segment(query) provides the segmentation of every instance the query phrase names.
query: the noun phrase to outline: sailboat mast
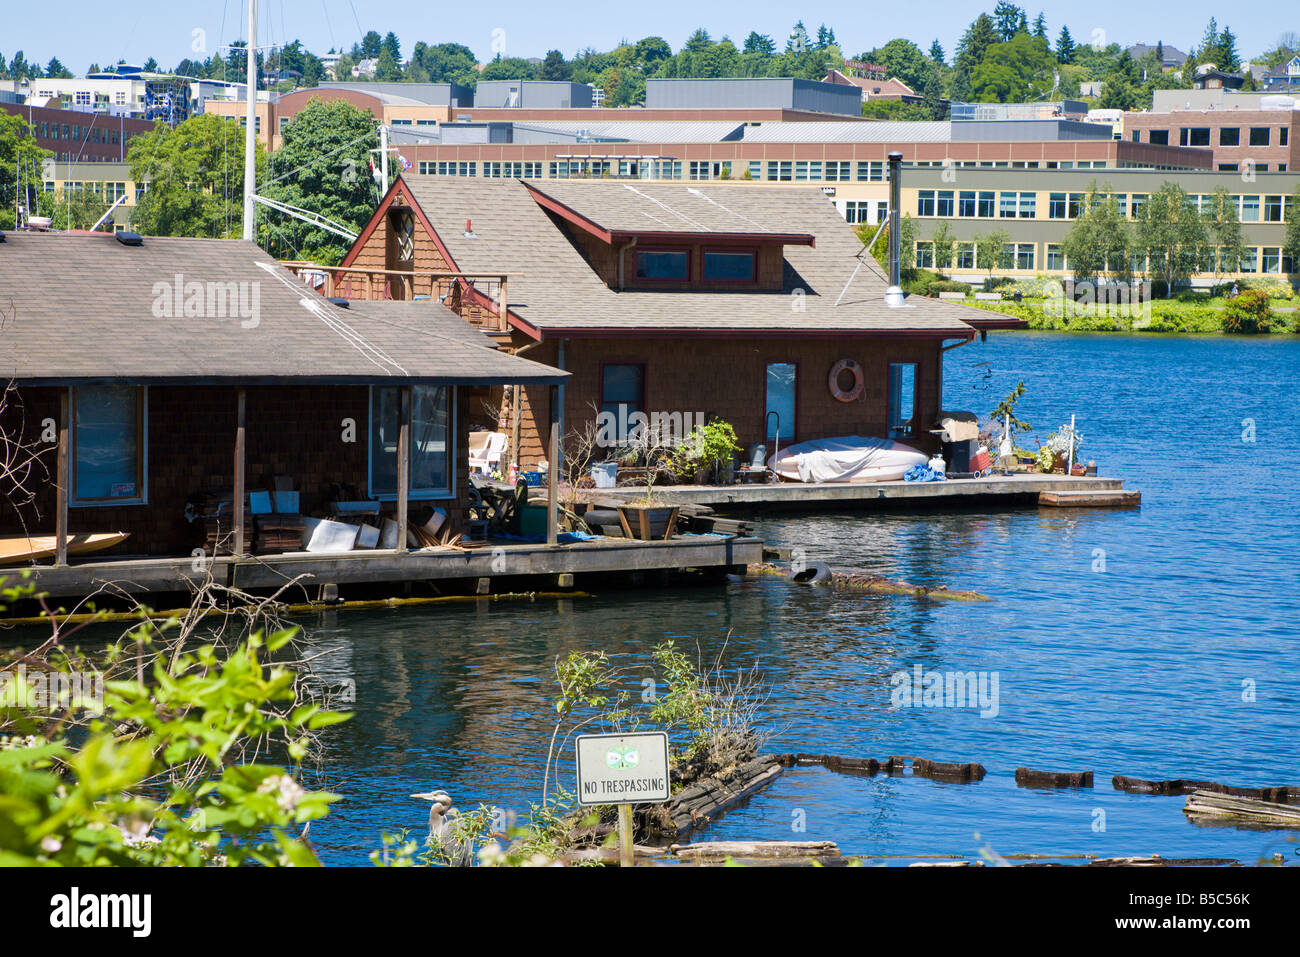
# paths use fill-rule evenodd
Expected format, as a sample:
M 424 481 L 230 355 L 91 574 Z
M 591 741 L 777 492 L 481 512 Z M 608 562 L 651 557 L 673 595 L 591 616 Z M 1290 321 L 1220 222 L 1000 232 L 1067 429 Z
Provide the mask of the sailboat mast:
M 243 240 L 254 240 L 254 197 L 256 189 L 255 155 L 257 96 L 256 31 L 257 27 L 257 0 L 248 0 L 248 37 L 246 49 L 247 67 L 246 77 L 247 91 L 243 196 Z

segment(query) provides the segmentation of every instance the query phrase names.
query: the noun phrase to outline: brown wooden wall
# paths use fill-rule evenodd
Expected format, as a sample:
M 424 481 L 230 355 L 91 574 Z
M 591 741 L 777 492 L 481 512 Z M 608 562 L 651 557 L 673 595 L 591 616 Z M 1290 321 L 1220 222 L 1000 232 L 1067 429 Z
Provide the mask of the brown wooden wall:
M 891 362 L 917 362 L 918 433 L 902 441 L 928 452 L 936 447 L 928 430 L 939 412 L 941 355 L 938 341 L 915 339 L 847 339 L 843 340 L 755 339 L 608 339 L 566 340 L 564 368 L 573 375 L 564 388 L 565 432 L 569 433 L 594 416 L 591 405 L 599 406 L 601 363 L 645 363 L 645 410 L 718 416 L 734 425 L 741 446 L 763 441 L 767 362 L 797 362 L 796 441 L 855 434 L 884 437 L 887 431 L 888 367 Z M 530 467 L 546 456 L 550 413 L 547 387 L 524 388 L 525 400 L 521 438 L 523 464 Z M 828 385 L 830 370 L 839 359 L 852 359 L 862 366 L 865 384 L 861 397 L 849 404 L 835 399 Z M 557 366 L 557 344 L 548 341 L 527 352 L 528 359 Z
M 184 521 L 185 504 L 196 491 L 233 487 L 236 393 L 233 387 L 150 387 L 148 397 L 148 505 L 74 507 L 69 510 L 69 532 L 128 531 L 132 537 L 112 551 L 142 555 L 184 555 L 202 541 L 198 525 Z M 362 498 L 368 497 L 368 450 L 369 389 L 363 386 L 248 387 L 246 394 L 247 489 L 266 488 L 271 475 L 290 475 L 301 492 L 301 513 L 320 515 L 328 503 L 329 483 L 351 483 Z M 53 535 L 55 527 L 55 446 L 42 457 L 48 463 L 49 479 L 41 482 L 36 506 L 24 511 L 28 532 Z M 32 388 L 21 390 L 29 438 L 37 438 L 42 418 L 58 418 L 58 389 Z M 469 390 L 458 389 L 456 490 L 463 499 L 468 474 L 467 434 L 469 418 Z M 23 522 L 6 504 L 0 503 L 0 536 L 23 534 Z M 460 502 L 436 501 L 456 524 L 465 518 Z M 344 418 L 356 421 L 355 442 L 344 442 Z M 412 503 L 413 514 L 422 503 Z

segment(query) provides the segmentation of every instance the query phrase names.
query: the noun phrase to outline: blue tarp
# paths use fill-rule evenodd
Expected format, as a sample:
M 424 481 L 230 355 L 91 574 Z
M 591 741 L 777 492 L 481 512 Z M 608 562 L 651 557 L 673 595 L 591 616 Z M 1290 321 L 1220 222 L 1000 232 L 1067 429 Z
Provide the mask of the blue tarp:
M 944 481 L 946 477 L 944 473 L 933 469 L 928 465 L 917 464 L 910 469 L 904 476 L 904 481 L 915 482 L 923 482 Z

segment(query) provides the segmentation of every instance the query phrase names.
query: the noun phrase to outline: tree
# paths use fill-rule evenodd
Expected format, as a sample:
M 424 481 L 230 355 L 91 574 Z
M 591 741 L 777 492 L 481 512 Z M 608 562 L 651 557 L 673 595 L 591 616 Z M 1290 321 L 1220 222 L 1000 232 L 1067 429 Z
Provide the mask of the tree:
M 988 49 L 983 60 L 972 73 L 971 86 L 976 99 L 982 102 L 1002 102 L 1023 101 L 1047 94 L 1053 87 L 1054 62 L 1045 40 L 1037 39 L 1026 33 L 1018 33 L 1009 41 L 995 44 Z
M 1004 230 L 995 230 L 987 234 L 976 236 L 974 240 L 977 268 L 987 270 L 991 279 L 993 269 L 998 268 L 1008 268 L 1010 264 L 1010 258 L 1005 248 L 1011 241 L 1010 235 Z
M 811 43 L 808 33 L 801 19 L 796 24 L 788 38 L 785 50 L 787 54 L 791 53 L 802 54 L 810 49 Z
M 694 53 L 698 53 L 706 51 L 713 45 L 711 38 L 707 31 L 702 28 L 697 28 L 687 40 L 683 47 L 683 52 Z
M 870 61 L 885 67 L 888 75 L 899 79 L 914 90 L 919 90 L 923 87 L 931 65 L 920 49 L 909 40 L 897 38 L 891 40 L 868 55 Z
M 931 237 L 934 250 L 934 264 L 936 271 L 943 272 L 951 268 L 954 257 L 954 248 L 955 236 L 951 231 L 947 220 L 942 220 L 936 227 Z
M 21 116 L 0 112 L 0 196 L 5 217 L 16 226 L 16 208 L 13 202 L 15 196 L 21 197 L 24 203 L 36 203 L 43 183 L 42 167 L 45 159 L 54 155 L 50 151 L 40 148 L 36 141 L 33 128 Z
M 945 65 L 945 53 L 937 38 L 935 39 L 930 46 L 928 55 L 931 60 L 938 64 Z
M 72 72 L 65 67 L 57 57 L 52 57 L 44 70 L 46 78 L 69 79 L 73 78 Z
M 398 38 L 394 32 L 389 31 L 385 36 L 382 42 L 381 47 L 383 51 L 387 51 L 391 56 L 395 63 L 400 64 L 402 58 L 400 44 Z
M 159 123 L 152 131 L 132 138 L 127 158 L 134 182 L 151 184 L 132 216 L 138 232 L 148 235 L 229 238 L 240 235 L 242 227 L 242 202 L 244 133 L 236 121 L 211 114 L 194 115 L 173 129 Z M 260 142 L 256 145 L 255 160 L 264 165 L 265 159 Z
M 1084 197 L 1084 204 L 1062 243 L 1062 251 L 1076 280 L 1097 280 L 1107 276 L 1114 278 L 1127 278 L 1131 261 L 1130 246 L 1131 240 L 1129 227 L 1110 188 L 1099 189 L 1094 180 L 1089 185 Z
M 1067 27 L 1063 25 L 1058 36 L 1056 48 L 1056 56 L 1059 63 L 1066 64 L 1073 62 L 1076 47 L 1075 43 Z
M 376 79 L 382 81 L 399 81 L 402 77 L 400 66 L 388 48 L 384 46 L 379 55 L 376 65 Z
M 1034 21 L 1033 35 L 1037 38 L 1041 39 L 1045 41 L 1048 39 L 1046 22 L 1044 13 L 1041 10 Z
M 1298 185 L 1292 195 L 1286 200 L 1286 215 L 1287 223 L 1283 251 L 1284 255 L 1291 259 L 1291 274 L 1300 274 L 1300 185 Z
M 527 60 L 518 57 L 504 58 L 498 57 L 485 66 L 478 78 L 485 81 L 496 80 L 535 79 L 537 75 L 537 67 Z
M 51 226 L 60 230 L 87 230 L 94 226 L 107 211 L 109 207 L 98 194 L 83 188 L 71 189 L 61 188 L 55 193 L 40 193 L 40 214 L 51 217 Z
M 1023 9 L 1005 0 L 998 0 L 993 10 L 993 18 L 999 41 L 1006 42 L 1012 39 L 1018 31 L 1025 17 Z
M 264 192 L 272 199 L 314 212 L 359 232 L 371 216 L 378 200 L 377 188 L 369 167 L 369 150 L 378 145 L 376 117 L 345 102 L 312 98 L 283 129 L 281 147 L 273 154 L 268 164 L 269 180 Z M 270 212 L 261 231 L 267 242 L 287 244 L 286 252 L 330 264 L 338 263 L 350 245 L 346 240 L 294 219 Z
M 538 78 L 542 80 L 555 81 L 565 81 L 570 79 L 572 75 L 572 67 L 565 60 L 560 50 L 551 49 L 546 55 L 538 73 Z
M 1213 270 L 1217 282 L 1221 273 L 1234 273 L 1238 271 L 1247 254 L 1238 213 L 1237 200 L 1226 187 L 1220 186 L 1210 198 L 1210 208 L 1202 211 L 1202 216 L 1205 220 L 1211 246 L 1207 252 L 1207 263 Z
M 751 31 L 744 43 L 742 51 L 746 54 L 755 54 L 763 56 L 773 56 L 776 52 L 776 46 L 774 40 L 768 35 Z
M 1190 197 L 1175 183 L 1166 181 L 1139 209 L 1136 219 L 1136 250 L 1148 260 L 1148 274 L 1165 282 L 1165 295 L 1170 296 L 1174 284 L 1198 271 L 1206 261 L 1208 245 L 1207 228 Z
M 383 44 L 383 40 L 378 32 L 371 30 L 366 33 L 361 42 L 359 51 L 360 58 L 375 59 L 378 57 Z

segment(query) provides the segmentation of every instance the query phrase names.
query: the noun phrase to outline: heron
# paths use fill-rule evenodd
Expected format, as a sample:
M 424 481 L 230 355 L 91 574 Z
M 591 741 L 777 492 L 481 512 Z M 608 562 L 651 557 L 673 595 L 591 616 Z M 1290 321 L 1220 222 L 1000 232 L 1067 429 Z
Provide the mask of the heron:
M 472 860 L 472 848 L 469 842 L 462 843 L 453 835 L 452 826 L 459 816 L 459 812 L 454 808 L 452 799 L 446 791 L 439 789 L 434 791 L 412 794 L 411 798 L 430 801 L 428 845 L 439 848 L 449 862 L 457 866 L 469 866 Z

